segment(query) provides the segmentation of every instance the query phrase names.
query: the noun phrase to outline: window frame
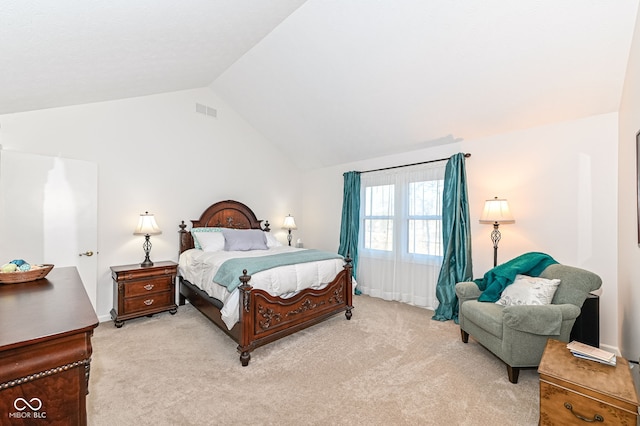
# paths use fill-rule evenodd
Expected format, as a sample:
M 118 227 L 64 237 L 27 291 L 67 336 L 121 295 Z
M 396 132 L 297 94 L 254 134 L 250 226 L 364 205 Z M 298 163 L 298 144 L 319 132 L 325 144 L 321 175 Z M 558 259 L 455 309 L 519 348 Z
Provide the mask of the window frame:
M 440 235 L 439 254 L 410 253 L 410 221 L 415 220 L 434 220 L 439 222 L 440 231 L 442 227 L 442 193 L 444 185 L 444 177 L 433 179 L 415 178 L 409 179 L 405 182 L 363 184 L 361 191 L 361 213 L 360 218 L 362 231 L 366 230 L 366 220 L 387 219 L 392 221 L 393 238 L 390 250 L 369 248 L 365 246 L 366 232 L 361 232 L 359 244 L 359 255 L 370 258 L 387 259 L 395 257 L 404 262 L 427 264 L 441 264 L 443 259 L 443 244 L 441 230 Z M 440 214 L 418 215 L 409 215 L 410 193 L 410 184 L 416 182 L 433 182 L 438 181 L 437 189 L 440 202 L 436 205 Z M 367 188 L 385 185 L 393 186 L 394 193 L 394 202 L 393 215 L 388 216 L 378 215 L 366 216 L 367 194 Z

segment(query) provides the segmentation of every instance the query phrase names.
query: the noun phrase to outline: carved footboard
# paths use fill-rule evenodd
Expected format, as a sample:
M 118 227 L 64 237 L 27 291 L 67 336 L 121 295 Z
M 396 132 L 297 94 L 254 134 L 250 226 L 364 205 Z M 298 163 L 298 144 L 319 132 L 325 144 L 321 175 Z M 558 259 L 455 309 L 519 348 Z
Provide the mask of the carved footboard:
M 249 283 L 251 277 L 247 275 L 245 270 L 239 280 L 243 283 L 240 287 L 240 336 L 238 348 L 242 365 L 247 366 L 251 357 L 249 353 L 258 347 L 318 323 L 341 311 L 345 311 L 345 315 L 348 320 L 352 317 L 352 268 L 350 259 L 346 259 L 345 268 L 324 288 L 319 290 L 307 289 L 288 299 L 272 296 L 263 290 L 253 289 Z

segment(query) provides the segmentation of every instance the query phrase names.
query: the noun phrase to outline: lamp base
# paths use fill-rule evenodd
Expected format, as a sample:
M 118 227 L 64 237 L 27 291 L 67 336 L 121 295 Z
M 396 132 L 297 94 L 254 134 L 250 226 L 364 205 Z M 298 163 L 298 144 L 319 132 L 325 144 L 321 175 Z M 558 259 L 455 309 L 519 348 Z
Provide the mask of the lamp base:
M 148 258 L 147 258 L 139 265 L 142 267 L 150 267 L 154 265 L 154 263 Z
M 497 260 L 498 242 L 499 242 L 501 238 L 501 234 L 499 230 L 499 223 L 495 222 L 493 225 L 494 228 L 491 234 L 491 239 L 493 243 L 494 252 L 494 256 L 493 265 L 495 268 L 497 265 Z
M 150 239 L 150 235 L 148 234 L 146 235 L 145 236 L 145 241 L 143 245 L 143 248 L 145 253 L 145 257 L 144 261 L 139 265 L 142 267 L 149 267 L 154 265 L 152 261 L 150 259 L 150 253 L 152 245 L 151 244 Z

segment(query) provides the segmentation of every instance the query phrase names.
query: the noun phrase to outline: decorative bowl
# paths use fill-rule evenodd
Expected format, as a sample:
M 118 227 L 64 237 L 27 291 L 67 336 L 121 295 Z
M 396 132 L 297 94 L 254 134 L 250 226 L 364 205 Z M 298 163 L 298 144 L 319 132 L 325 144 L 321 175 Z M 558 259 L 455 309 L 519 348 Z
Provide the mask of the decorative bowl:
M 32 265 L 31 269 L 28 271 L 0 272 L 0 284 L 7 284 L 20 283 L 32 281 L 43 278 L 53 269 L 54 265 L 52 264 L 43 264 L 41 265 Z

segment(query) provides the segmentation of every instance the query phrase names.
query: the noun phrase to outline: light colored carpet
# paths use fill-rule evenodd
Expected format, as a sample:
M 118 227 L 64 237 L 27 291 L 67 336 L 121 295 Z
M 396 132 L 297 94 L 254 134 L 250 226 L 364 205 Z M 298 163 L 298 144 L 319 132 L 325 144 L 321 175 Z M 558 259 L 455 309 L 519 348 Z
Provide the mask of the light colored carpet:
M 241 367 L 234 342 L 194 308 L 188 305 L 180 308 L 175 316 L 165 313 L 128 321 L 118 330 L 111 322 L 103 323 L 95 330 L 88 405 L 89 425 L 273 425 L 532 425 L 537 424 L 539 410 L 538 375 L 535 369 L 521 371 L 518 385 L 509 383 L 505 365 L 472 339 L 466 344 L 461 343 L 459 328 L 454 322 L 431 321 L 431 311 L 366 296 L 355 296 L 353 318 L 348 322 L 342 313 L 306 330 L 255 350 L 248 367 Z

